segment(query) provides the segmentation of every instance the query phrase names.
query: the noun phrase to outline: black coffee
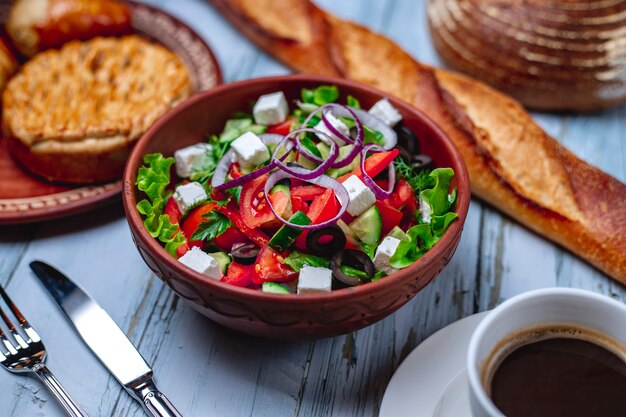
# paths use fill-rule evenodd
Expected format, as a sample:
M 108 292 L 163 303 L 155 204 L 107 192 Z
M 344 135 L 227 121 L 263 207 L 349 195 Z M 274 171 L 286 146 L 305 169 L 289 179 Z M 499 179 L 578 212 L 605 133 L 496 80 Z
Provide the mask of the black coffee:
M 561 337 L 534 342 L 521 346 L 505 357 L 494 373 L 490 383 L 492 401 L 508 417 L 601 417 L 626 416 L 626 362 L 614 353 L 599 345 L 585 340 Z

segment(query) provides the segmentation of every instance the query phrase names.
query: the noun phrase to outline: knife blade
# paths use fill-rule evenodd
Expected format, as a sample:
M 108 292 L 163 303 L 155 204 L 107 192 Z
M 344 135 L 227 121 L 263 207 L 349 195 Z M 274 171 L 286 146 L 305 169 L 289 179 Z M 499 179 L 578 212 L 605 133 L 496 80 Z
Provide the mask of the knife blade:
M 131 395 L 135 399 L 141 403 L 148 414 L 157 417 L 183 417 L 156 387 L 153 380 L 153 373 L 151 368 L 126 336 L 107 313 L 99 306 L 95 300 L 79 286 L 57 269 L 43 261 L 35 260 L 30 263 L 30 267 L 51 295 L 85 343 L 108 370 Z

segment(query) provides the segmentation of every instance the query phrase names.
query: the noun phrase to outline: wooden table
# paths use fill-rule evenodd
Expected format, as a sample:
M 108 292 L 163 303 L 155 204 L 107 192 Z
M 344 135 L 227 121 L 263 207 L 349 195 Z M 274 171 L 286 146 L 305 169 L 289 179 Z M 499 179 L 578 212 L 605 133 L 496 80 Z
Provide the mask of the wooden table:
M 460 246 L 449 266 L 436 280 L 399 311 L 380 322 L 358 332 L 314 342 L 278 342 L 249 337 L 221 327 L 197 314 L 150 273 L 132 243 L 121 203 L 83 215 L 45 223 L 0 228 L 0 281 L 41 334 L 49 350 L 49 365 L 91 416 L 142 416 L 142 412 L 79 339 L 28 268 L 28 261 L 39 257 L 58 266 L 86 288 L 112 316 L 154 368 L 159 385 L 185 416 L 273 416 L 376 416 L 388 381 L 405 356 L 424 338 L 457 319 L 487 309 L 516 294 L 539 287 L 568 286 L 588 289 L 623 300 L 626 296 L 624 288 L 578 258 L 524 228 L 476 199 L 472 203 Z M 238 34 L 220 15 L 202 0 L 154 0 L 155 4 L 184 20 L 208 40 L 220 61 L 226 81 L 290 72 Z M 582 158 L 602 168 L 621 180 L 626 180 L 626 107 L 586 116 L 535 115 L 544 128 Z M 321 6 L 389 35 L 417 58 L 431 64 L 439 63 L 427 33 L 424 2 L 411 0 L 317 0 Z M 29 378 L 16 376 L 2 370 L 0 374 L 0 417 L 64 416 L 63 412 L 39 382 Z

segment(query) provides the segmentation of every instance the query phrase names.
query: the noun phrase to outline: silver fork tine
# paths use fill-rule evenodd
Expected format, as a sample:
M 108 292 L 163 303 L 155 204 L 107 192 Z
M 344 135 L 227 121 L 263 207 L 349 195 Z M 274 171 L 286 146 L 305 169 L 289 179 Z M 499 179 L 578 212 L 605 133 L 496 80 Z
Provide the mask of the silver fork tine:
M 0 338 L 5 346 L 8 350 L 9 355 L 14 355 L 18 353 L 15 346 L 12 344 L 2 329 L 0 327 Z M 12 324 L 10 321 L 3 311 L 1 305 L 0 307 L 0 315 L 10 329 L 14 326 Z M 14 332 L 14 327 L 13 330 Z
M 8 327 L 15 340 L 19 346 L 23 349 L 28 348 L 28 344 L 24 339 L 21 334 L 19 334 L 13 323 L 5 313 L 1 306 L 0 308 L 0 315 Z M 13 310 L 15 306 L 11 301 L 11 300 L 4 290 L 0 284 L 0 294 L 11 310 L 19 321 L 20 325 L 22 324 L 22 320 L 25 321 L 24 318 L 17 309 Z
M 20 326 L 23 330 L 29 339 L 26 343 L 23 339 L 15 329 L 14 326 L 12 332 L 19 344 L 23 347 L 27 347 L 27 343 L 34 342 L 38 342 L 41 340 L 38 334 L 30 325 L 5 291 L 1 284 L 0 287 L 0 295 L 14 315 L 18 320 Z M 3 318 L 7 316 L 3 314 Z

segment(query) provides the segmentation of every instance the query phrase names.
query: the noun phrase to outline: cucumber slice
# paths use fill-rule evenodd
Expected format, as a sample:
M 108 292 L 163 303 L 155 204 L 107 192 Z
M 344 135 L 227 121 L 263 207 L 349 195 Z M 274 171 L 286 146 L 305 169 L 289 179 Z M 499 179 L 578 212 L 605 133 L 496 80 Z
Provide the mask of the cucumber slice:
M 283 252 L 289 248 L 303 231 L 303 230 L 284 225 L 273 235 L 268 244 L 268 245 L 279 252 Z M 299 225 L 307 225 L 311 223 L 311 219 L 302 212 L 298 210 L 289 220 L 288 222 Z
M 275 294 L 292 294 L 292 293 L 285 285 L 275 282 L 265 282 L 262 284 L 261 291 L 263 292 Z
M 218 263 L 223 274 L 225 275 L 227 272 L 228 267 L 231 263 L 231 259 L 229 255 L 224 252 L 216 252 L 214 253 L 209 253 L 209 255 L 213 257 Z
M 330 155 L 330 147 L 326 144 L 323 142 L 319 142 L 316 146 L 320 153 L 322 158 L 326 160 Z
M 342 175 L 352 171 L 359 167 L 360 161 L 360 157 L 358 154 L 348 165 L 340 168 L 332 168 L 327 170 L 327 174 L 331 177 L 336 178 Z M 336 160 L 341 160 L 347 156 L 353 149 L 353 145 L 346 145 L 339 148 L 339 155 Z
M 409 237 L 400 227 L 396 226 L 388 233 L 387 237 L 388 236 L 390 236 L 398 239 L 402 241 L 410 241 Z
M 359 216 L 349 225 L 351 229 L 359 239 L 362 242 L 368 245 L 377 245 L 380 239 L 382 227 L 382 218 L 379 209 L 374 205 Z

